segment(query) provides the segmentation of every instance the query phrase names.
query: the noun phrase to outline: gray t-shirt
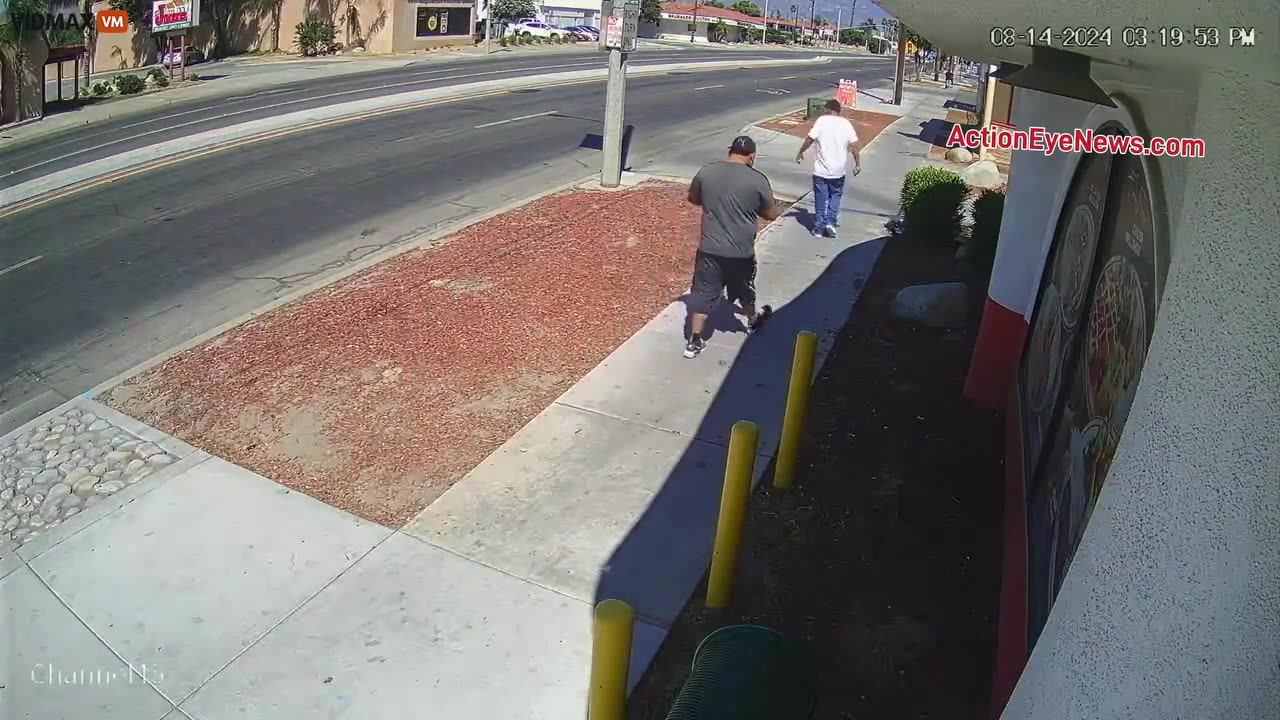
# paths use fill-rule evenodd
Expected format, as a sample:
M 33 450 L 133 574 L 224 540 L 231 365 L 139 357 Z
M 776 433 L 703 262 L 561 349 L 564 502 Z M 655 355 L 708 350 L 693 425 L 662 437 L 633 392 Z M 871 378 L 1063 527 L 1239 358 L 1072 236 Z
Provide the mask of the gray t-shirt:
M 719 161 L 704 166 L 693 179 L 691 187 L 701 198 L 702 212 L 700 250 L 705 253 L 725 257 L 743 258 L 754 257 L 754 244 L 757 232 L 760 212 L 769 209 L 773 201 L 771 186 L 762 173 L 742 163 Z

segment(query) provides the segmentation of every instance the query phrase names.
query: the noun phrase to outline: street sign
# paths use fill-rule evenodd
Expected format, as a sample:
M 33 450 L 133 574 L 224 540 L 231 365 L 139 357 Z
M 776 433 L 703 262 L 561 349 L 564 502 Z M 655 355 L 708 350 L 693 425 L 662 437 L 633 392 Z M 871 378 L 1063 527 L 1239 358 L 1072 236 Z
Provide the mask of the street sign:
M 856 81 L 840 79 L 835 98 L 844 107 L 852 107 L 856 106 L 857 86 Z
M 605 46 L 608 48 L 621 48 L 623 43 L 623 18 L 618 16 L 607 16 L 604 30 L 605 40 Z
M 601 16 L 604 21 L 600 38 L 600 50 L 618 49 L 624 52 L 632 52 L 637 49 L 639 17 L 641 4 L 639 0 L 610 1 L 604 0 L 602 4 Z

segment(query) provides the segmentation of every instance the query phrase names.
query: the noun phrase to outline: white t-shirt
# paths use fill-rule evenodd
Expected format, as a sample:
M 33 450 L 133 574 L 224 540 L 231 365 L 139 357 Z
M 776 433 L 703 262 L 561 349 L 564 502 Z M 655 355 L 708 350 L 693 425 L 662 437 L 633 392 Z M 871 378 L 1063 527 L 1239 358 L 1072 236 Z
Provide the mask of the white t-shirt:
M 850 144 L 856 143 L 858 139 L 854 126 L 848 119 L 837 115 L 822 115 L 815 122 L 808 136 L 814 143 L 816 150 L 813 174 L 818 177 L 829 179 L 836 179 L 845 177 Z

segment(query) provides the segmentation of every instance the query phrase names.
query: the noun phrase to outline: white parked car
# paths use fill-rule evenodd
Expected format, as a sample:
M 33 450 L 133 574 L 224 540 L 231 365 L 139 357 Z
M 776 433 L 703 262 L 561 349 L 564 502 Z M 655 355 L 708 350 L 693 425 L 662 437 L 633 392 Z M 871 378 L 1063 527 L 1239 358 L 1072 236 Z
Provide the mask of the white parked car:
M 567 40 L 570 33 L 562 29 L 542 22 L 525 20 L 516 24 L 511 28 L 511 32 L 517 35 L 528 37 L 533 37 L 552 38 L 560 40 Z

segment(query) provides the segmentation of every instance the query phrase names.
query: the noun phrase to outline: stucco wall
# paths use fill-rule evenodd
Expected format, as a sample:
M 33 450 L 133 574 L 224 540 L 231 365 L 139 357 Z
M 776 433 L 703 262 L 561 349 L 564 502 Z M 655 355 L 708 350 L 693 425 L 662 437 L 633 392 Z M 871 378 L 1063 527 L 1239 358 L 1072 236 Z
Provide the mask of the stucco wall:
M 1163 302 L 1139 390 L 1107 482 L 1046 627 L 1004 713 L 1005 720 L 1081 720 L 1095 718 L 1228 720 L 1280 717 L 1280 455 L 1280 255 L 1274 232 L 1280 225 L 1280 137 L 1273 124 L 1280 111 L 1280 93 L 1274 83 L 1213 71 L 1201 78 L 1191 132 L 1207 142 L 1207 158 L 1173 164 L 1165 177 L 1178 212 L 1171 221 L 1173 256 Z M 1153 127 L 1179 122 L 1151 114 Z

